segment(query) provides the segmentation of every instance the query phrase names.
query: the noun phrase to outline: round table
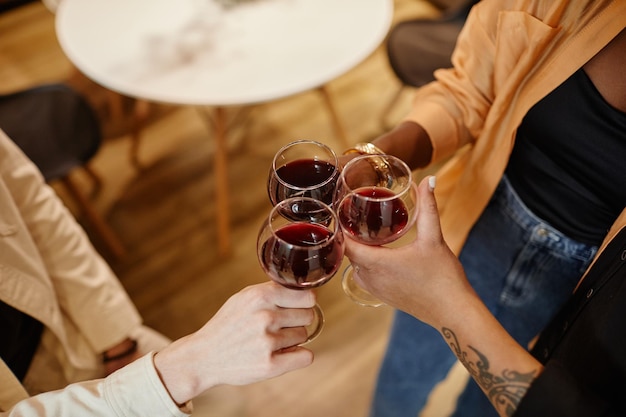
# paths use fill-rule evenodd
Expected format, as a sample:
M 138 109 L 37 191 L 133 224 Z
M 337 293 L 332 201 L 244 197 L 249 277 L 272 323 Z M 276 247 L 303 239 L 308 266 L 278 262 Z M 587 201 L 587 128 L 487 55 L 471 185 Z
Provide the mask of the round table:
M 148 101 L 189 106 L 214 107 L 215 115 L 217 216 L 220 253 L 227 254 L 230 247 L 228 207 L 225 107 L 258 104 L 286 97 L 312 89 L 321 89 L 337 131 L 345 137 L 324 85 L 359 64 L 378 47 L 388 32 L 393 12 L 393 0 L 231 0 L 227 6 L 224 0 L 62 0 L 56 12 L 56 33 L 62 49 L 75 66 L 88 77 L 102 86 L 125 95 Z

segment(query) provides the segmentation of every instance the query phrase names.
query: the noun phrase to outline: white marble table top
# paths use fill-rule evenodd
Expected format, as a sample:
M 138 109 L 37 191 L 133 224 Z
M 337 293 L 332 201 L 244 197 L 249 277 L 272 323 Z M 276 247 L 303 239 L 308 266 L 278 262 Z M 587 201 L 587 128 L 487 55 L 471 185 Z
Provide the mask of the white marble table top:
M 105 87 L 132 97 L 171 104 L 228 106 L 260 103 L 289 96 L 321 86 L 356 66 L 377 48 L 388 32 L 393 12 L 393 0 L 248 0 L 231 7 L 224 7 L 215 0 L 63 0 L 56 11 L 56 32 L 62 48 L 70 60 L 88 77 Z

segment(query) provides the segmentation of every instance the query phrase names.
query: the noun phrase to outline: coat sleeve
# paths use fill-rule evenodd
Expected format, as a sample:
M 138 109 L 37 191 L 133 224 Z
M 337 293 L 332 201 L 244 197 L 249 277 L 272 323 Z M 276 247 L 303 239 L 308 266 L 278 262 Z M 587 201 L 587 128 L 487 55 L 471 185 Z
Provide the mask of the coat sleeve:
M 60 307 L 96 352 L 103 351 L 120 341 L 141 324 L 140 315 L 116 276 L 92 245 L 87 235 L 55 192 L 44 180 L 38 169 L 4 133 L 0 131 L 0 174 L 19 212 L 20 218 L 27 230 L 38 262 L 50 278 Z
M 146 416 L 157 417 L 182 417 L 190 415 L 192 408 L 191 403 L 187 404 L 184 409 L 180 409 L 173 401 L 161 381 L 153 364 L 153 354 L 152 352 L 103 379 L 87 381 L 70 385 L 64 389 L 34 396 L 19 402 L 10 410 L 5 412 L 0 412 L 0 417 L 43 417 L 52 416 L 81 417 L 85 416 L 100 417 L 142 417 Z

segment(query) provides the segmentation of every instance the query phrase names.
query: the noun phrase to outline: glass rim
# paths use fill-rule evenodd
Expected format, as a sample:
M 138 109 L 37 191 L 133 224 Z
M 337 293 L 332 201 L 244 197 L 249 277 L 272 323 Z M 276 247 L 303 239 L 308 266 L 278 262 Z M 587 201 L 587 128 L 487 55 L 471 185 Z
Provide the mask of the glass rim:
M 327 204 L 319 200 L 309 197 L 297 196 L 288 198 L 279 202 L 271 209 L 266 221 L 271 234 L 275 239 L 293 247 L 312 248 L 316 248 L 325 246 L 334 240 L 338 239 L 338 235 L 343 232 L 339 223 L 338 217 L 334 210 Z M 278 211 L 281 207 L 296 201 L 307 201 L 320 205 L 321 209 L 328 211 L 332 220 L 333 228 L 321 222 L 315 221 L 296 220 L 286 223 L 277 229 L 273 225 L 272 220 L 276 214 L 287 220 L 291 220 L 283 215 Z M 305 224 L 316 225 L 331 232 L 332 235 L 313 245 L 295 244 L 287 241 L 283 239 L 276 234 L 277 230 L 288 225 L 294 225 L 297 224 Z
M 399 158 L 392 155 L 384 154 L 367 154 L 365 155 L 360 155 L 350 160 L 343 168 L 340 174 L 339 182 L 343 182 L 348 190 L 340 201 L 342 202 L 350 195 L 356 194 L 357 190 L 364 188 L 378 188 L 390 190 L 390 188 L 376 185 L 370 186 L 362 186 L 354 188 L 345 182 L 345 174 L 352 165 L 356 165 L 358 162 L 377 157 L 396 162 L 408 173 L 406 184 L 402 184 L 402 189 L 390 196 L 380 197 L 374 197 L 358 195 L 361 199 L 368 201 L 378 201 L 382 202 L 392 200 L 401 197 L 411 190 L 413 181 L 413 176 L 412 171 L 404 161 Z
M 277 179 L 281 184 L 294 190 L 307 191 L 315 189 L 325 185 L 333 181 L 340 173 L 337 154 L 327 145 L 318 141 L 307 139 L 301 139 L 289 143 L 281 147 L 275 154 L 272 161 L 271 169 Z M 289 148 L 302 143 L 313 144 L 328 151 L 332 157 L 333 173 L 325 180 L 310 186 L 303 187 L 292 184 L 286 181 L 277 174 L 277 159 L 279 155 Z M 322 160 L 317 157 L 312 158 L 315 161 Z

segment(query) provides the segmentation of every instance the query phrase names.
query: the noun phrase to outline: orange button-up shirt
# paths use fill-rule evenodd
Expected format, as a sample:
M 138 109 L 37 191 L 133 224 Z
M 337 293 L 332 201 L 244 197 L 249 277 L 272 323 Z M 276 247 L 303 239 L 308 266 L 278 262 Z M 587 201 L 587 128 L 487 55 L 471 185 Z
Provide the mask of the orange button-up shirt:
M 453 68 L 435 71 L 436 80 L 416 91 L 413 106 L 407 118 L 423 126 L 433 142 L 433 163 L 452 157 L 437 174 L 437 195 L 444 235 L 451 248 L 458 254 L 471 228 L 485 208 L 503 174 L 513 147 L 517 128 L 530 108 L 569 77 L 613 39 L 626 25 L 626 0 L 482 0 L 473 8 L 459 37 L 452 58 Z

